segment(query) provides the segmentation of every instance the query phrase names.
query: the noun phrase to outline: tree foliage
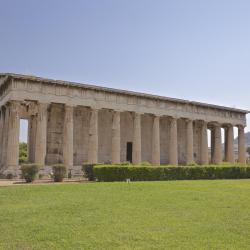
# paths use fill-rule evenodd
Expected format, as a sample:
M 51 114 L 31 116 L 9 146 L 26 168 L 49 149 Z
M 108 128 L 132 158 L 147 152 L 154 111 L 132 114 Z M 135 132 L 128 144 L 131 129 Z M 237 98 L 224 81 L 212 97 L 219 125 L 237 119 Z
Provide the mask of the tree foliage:
M 27 163 L 28 161 L 28 156 L 27 147 L 27 143 L 23 142 L 22 142 L 20 143 L 19 144 L 19 164 Z

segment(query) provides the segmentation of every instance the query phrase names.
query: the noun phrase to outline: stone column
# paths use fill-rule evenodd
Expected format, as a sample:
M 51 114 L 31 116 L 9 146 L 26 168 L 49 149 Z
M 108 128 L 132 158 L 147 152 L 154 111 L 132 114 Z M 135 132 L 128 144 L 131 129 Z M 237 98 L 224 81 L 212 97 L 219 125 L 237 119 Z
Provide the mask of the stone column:
M 66 167 L 68 169 L 72 169 L 73 167 L 73 112 L 74 108 L 71 106 L 65 105 L 64 118 L 63 138 L 63 163 Z
M 245 138 L 244 127 L 242 126 L 238 126 L 238 159 L 239 163 L 245 164 L 246 162 L 246 151 Z
M 10 170 L 16 171 L 18 169 L 19 163 L 19 135 L 20 125 L 19 110 L 18 103 L 12 102 L 11 102 L 9 106 L 9 115 L 8 134 L 7 154 L 7 168 Z
M 36 130 L 35 149 L 35 163 L 40 165 L 43 166 L 45 165 L 46 154 L 47 146 L 47 112 L 48 104 L 42 103 L 38 103 L 38 110 L 37 119 Z
M 133 146 L 132 159 L 132 163 L 135 164 L 140 164 L 141 162 L 141 114 L 137 113 L 135 113 L 134 116 L 134 120 L 133 137 Z
M 5 106 L 4 111 L 4 116 L 3 127 L 3 131 L 2 146 L 3 144 L 2 153 L 1 162 L 2 166 L 6 167 L 7 154 L 8 134 L 9 118 L 10 113 L 9 111 L 9 107 L 7 106 Z
M 213 154 L 212 162 L 215 164 L 220 164 L 222 161 L 222 148 L 221 131 L 221 127 L 217 124 L 215 124 L 213 130 L 214 128 L 213 138 L 214 142 Z
M 3 112 L 1 108 L 0 110 L 0 167 L 1 165 L 2 155 L 3 143 L 2 139 L 3 133 L 3 124 L 4 120 L 3 119 Z
M 169 164 L 172 165 L 178 165 L 178 149 L 177 132 L 177 119 L 175 118 L 171 118 L 170 125 L 170 132 L 169 149 Z
M 94 163 L 98 163 L 98 110 L 96 109 L 92 109 L 91 111 L 90 118 L 89 133 L 88 152 L 88 162 L 93 164 Z
M 114 111 L 113 115 L 112 126 L 112 164 L 119 164 L 120 162 L 120 138 L 121 140 L 120 131 L 120 112 L 118 111 Z
M 160 165 L 160 117 L 156 116 L 155 116 L 153 122 L 152 140 L 152 164 L 155 165 Z
M 194 163 L 194 158 L 193 141 L 193 121 L 191 120 L 187 120 L 186 123 L 186 154 L 186 165 Z
M 28 124 L 28 158 L 29 162 L 34 163 L 35 161 L 35 150 L 34 150 L 36 143 L 35 144 L 36 136 L 36 122 L 37 120 L 35 116 L 33 115 L 31 116 L 30 116 Z
M 234 134 L 233 127 L 234 126 L 230 125 L 226 128 L 226 150 L 225 154 L 226 152 L 226 158 L 225 156 L 226 161 L 233 164 L 235 162 L 234 157 Z
M 201 156 L 200 163 L 203 165 L 207 165 L 209 163 L 208 158 L 208 144 L 207 127 L 207 122 L 203 121 L 202 123 L 201 132 Z

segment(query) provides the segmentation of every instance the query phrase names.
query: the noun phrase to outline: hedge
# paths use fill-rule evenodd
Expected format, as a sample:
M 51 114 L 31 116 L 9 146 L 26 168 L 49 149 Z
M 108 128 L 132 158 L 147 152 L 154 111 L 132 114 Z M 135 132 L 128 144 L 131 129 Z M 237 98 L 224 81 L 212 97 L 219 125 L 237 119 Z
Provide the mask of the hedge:
M 250 178 L 250 165 L 219 165 L 197 166 L 136 166 L 130 165 L 126 166 L 118 165 L 99 165 L 93 167 L 93 174 L 95 178 L 99 181 L 104 181 L 108 182 L 113 181 L 124 181 L 129 178 L 132 181 L 153 181 L 176 180 L 188 180 L 211 179 L 241 179 Z

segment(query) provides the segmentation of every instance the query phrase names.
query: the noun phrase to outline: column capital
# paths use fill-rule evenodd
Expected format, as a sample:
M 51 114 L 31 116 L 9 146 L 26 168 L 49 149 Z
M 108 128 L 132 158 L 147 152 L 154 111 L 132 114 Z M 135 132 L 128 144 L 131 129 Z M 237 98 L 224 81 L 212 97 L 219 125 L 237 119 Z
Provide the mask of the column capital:
M 239 129 L 243 129 L 243 131 L 246 127 L 246 125 L 238 124 L 240 125 L 235 126 Z
M 144 113 L 139 111 L 135 111 L 131 113 L 134 115 L 140 115 L 140 116 L 144 114 L 146 113 Z
M 152 113 L 151 115 L 154 117 L 159 117 L 159 118 L 163 116 L 159 114 L 156 114 Z
M 169 121 L 170 119 L 170 125 L 174 125 L 175 126 L 176 125 L 177 127 L 177 121 L 178 119 L 174 117 L 170 117 Z
M 47 110 L 49 106 L 49 104 L 47 103 L 38 102 L 37 104 L 38 110 L 37 112 L 39 113 L 39 111 L 43 110 Z
M 155 120 L 161 121 L 160 120 L 161 116 L 155 115 L 154 115 L 151 117 Z
M 124 112 L 124 111 L 117 109 L 112 109 L 111 111 L 114 113 L 120 113 Z
M 214 127 L 222 127 L 222 124 L 218 122 L 214 121 L 213 122 L 209 122 L 209 126 L 210 125 Z
M 94 110 L 99 111 L 101 108 L 94 106 L 89 106 L 90 111 L 91 110 Z
M 167 117 L 171 120 L 176 120 L 180 119 L 180 117 L 174 116 L 169 116 Z
M 193 124 L 194 120 L 190 118 L 184 118 L 184 120 L 187 124 L 188 123 L 192 122 Z
M 6 107 L 7 109 L 7 107 L 11 109 L 11 112 L 19 112 L 20 110 L 20 102 L 16 101 L 11 101 L 7 103 Z
M 78 105 L 76 105 L 65 103 L 64 106 L 65 107 L 73 108 L 77 106 Z
M 202 124 L 207 126 L 209 122 L 206 120 L 201 120 L 201 122 Z
M 229 128 L 234 127 L 234 125 L 229 123 L 227 124 L 223 124 L 223 126 L 221 127 L 225 128 Z
M 69 105 L 65 105 L 64 107 L 66 112 L 73 112 L 74 108 L 74 106 Z
M 42 102 L 37 102 L 37 105 L 47 106 L 52 103 Z

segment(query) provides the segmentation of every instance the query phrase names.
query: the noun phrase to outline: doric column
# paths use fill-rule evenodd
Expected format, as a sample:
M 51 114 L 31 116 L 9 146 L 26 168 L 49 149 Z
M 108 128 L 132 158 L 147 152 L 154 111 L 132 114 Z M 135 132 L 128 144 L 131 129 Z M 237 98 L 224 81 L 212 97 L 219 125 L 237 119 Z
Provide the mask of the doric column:
M 114 111 L 113 115 L 112 126 L 112 164 L 119 164 L 120 162 L 120 137 L 121 139 L 120 132 L 120 112 L 118 111 Z
M 36 162 L 35 161 L 35 148 L 36 142 L 35 144 L 36 136 L 36 128 L 37 116 L 36 118 L 33 114 L 32 116 L 30 116 L 28 124 L 28 161 L 32 163 Z
M 9 106 L 9 116 L 8 133 L 7 160 L 7 164 L 6 164 L 8 169 L 17 170 L 19 163 L 19 138 L 20 122 L 18 106 L 18 103 L 12 102 L 11 102 Z
M 1 107 L 0 112 L 0 167 L 1 165 L 2 156 L 3 144 L 3 139 L 2 141 L 3 133 L 3 126 L 4 122 L 3 115 L 3 111 Z
M 194 159 L 193 144 L 193 121 L 191 120 L 187 120 L 186 123 L 186 163 L 187 165 L 190 164 L 194 163 Z
M 213 146 L 213 153 L 212 162 L 216 164 L 218 164 L 222 162 L 222 149 L 221 132 L 221 128 L 217 123 L 215 126 L 214 124 L 213 141 L 214 141 Z
M 35 149 L 35 163 L 36 163 L 43 166 L 45 165 L 46 152 L 47 146 L 47 112 L 48 104 L 42 103 L 38 103 L 38 109 L 36 129 Z
M 63 138 L 63 162 L 67 169 L 72 169 L 73 165 L 73 112 L 74 108 L 71 106 L 65 105 L 64 115 L 64 119 Z
M 246 162 L 246 151 L 245 138 L 244 127 L 242 126 L 238 126 L 238 159 L 239 163 L 245 164 Z
M 137 113 L 134 114 L 134 119 L 133 136 L 133 145 L 132 160 L 133 164 L 137 164 L 141 163 L 141 114 Z
M 170 123 L 170 132 L 169 149 L 169 164 L 172 165 L 178 165 L 178 149 L 177 132 L 177 119 L 175 118 L 171 118 Z
M 96 109 L 91 109 L 90 119 L 89 128 L 89 133 L 88 152 L 88 162 L 91 163 L 98 163 L 98 110 Z
M 3 146 L 2 150 L 1 165 L 5 167 L 6 167 L 7 154 L 8 138 L 8 134 L 9 118 L 10 114 L 9 110 L 9 106 L 5 106 L 4 110 L 4 114 L 3 129 L 3 135 L 2 142 Z
M 205 165 L 209 163 L 208 158 L 208 144 L 207 127 L 207 122 L 203 121 L 202 123 L 201 132 L 201 154 L 200 163 L 203 165 Z
M 154 116 L 153 124 L 152 139 L 152 164 L 155 165 L 160 165 L 160 117 L 156 116 Z
M 226 150 L 225 154 L 226 153 L 225 157 L 227 162 L 233 163 L 235 162 L 234 157 L 234 134 L 233 127 L 234 126 L 230 125 L 226 128 L 226 139 L 225 137 L 226 143 Z

